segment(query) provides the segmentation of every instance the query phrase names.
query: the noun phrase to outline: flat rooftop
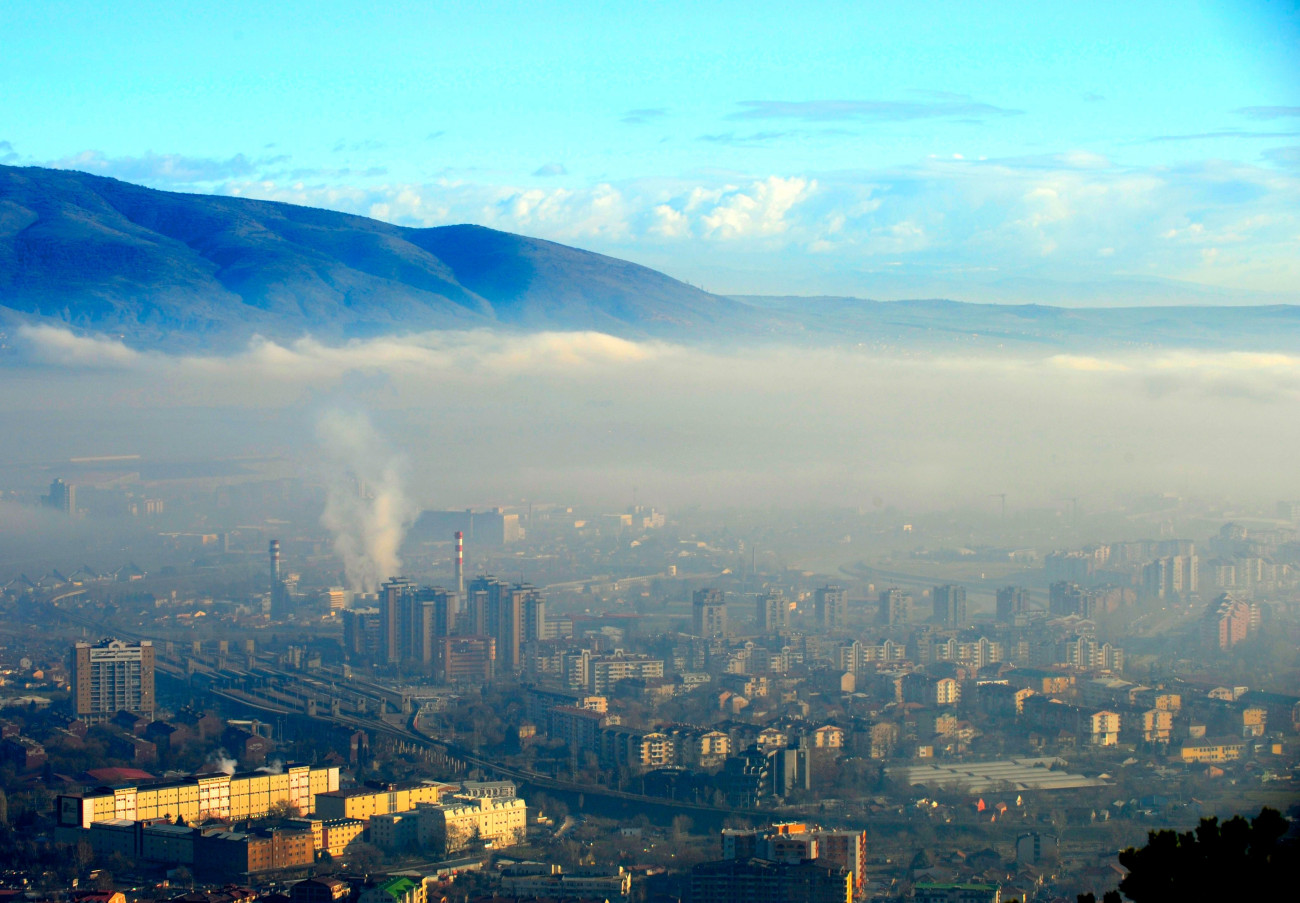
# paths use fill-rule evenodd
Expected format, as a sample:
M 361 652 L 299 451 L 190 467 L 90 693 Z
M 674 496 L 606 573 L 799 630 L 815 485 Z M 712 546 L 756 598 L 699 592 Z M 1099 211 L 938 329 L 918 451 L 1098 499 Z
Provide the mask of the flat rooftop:
M 889 767 L 885 770 L 890 777 L 914 786 L 919 785 L 950 788 L 970 793 L 981 793 L 1005 789 L 1017 791 L 1058 790 L 1109 785 L 1106 780 L 1050 768 L 1054 764 L 1064 764 L 1062 760 L 1051 757 L 1000 760 L 987 762 L 931 763 L 922 765 Z

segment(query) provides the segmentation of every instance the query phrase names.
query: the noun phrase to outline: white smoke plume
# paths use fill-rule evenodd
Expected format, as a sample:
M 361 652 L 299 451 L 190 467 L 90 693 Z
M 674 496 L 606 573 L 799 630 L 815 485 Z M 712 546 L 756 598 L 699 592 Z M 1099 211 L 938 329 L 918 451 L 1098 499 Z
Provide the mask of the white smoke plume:
M 235 774 L 238 764 L 236 760 L 229 757 L 225 750 L 220 750 L 217 754 L 217 758 L 215 764 L 218 771 L 231 775 Z
M 404 534 L 418 512 L 406 497 L 403 486 L 403 459 L 388 450 L 366 415 L 333 410 L 322 416 L 316 426 L 327 471 L 328 496 L 321 523 L 333 533 L 335 551 L 342 558 L 349 587 L 353 592 L 374 592 L 384 580 L 399 573 L 401 565 L 398 553 Z

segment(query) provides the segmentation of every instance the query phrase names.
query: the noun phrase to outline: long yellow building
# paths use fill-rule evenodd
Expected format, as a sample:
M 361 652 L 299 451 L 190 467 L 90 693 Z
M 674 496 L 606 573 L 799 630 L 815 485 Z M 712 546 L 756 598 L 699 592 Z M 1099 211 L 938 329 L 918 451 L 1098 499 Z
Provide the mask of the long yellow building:
M 1241 759 L 1248 741 L 1233 738 L 1221 739 L 1203 739 L 1191 740 L 1181 747 L 1180 754 L 1182 761 L 1189 763 L 1219 764 Z
M 338 767 L 320 768 L 294 764 L 285 767 L 282 773 L 254 772 L 234 774 L 209 773 L 139 786 L 123 786 L 58 797 L 58 821 L 61 826 L 89 828 L 92 823 L 119 819 L 140 820 L 162 818 L 174 821 L 179 817 L 189 824 L 211 818 L 241 820 L 265 817 L 276 805 L 285 804 L 305 815 L 315 813 L 317 796 L 339 790 L 339 771 Z

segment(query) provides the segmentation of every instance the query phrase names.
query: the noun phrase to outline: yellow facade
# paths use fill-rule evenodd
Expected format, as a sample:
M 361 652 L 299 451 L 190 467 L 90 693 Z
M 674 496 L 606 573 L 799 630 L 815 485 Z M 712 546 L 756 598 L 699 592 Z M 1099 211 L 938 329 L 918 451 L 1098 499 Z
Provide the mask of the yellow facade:
M 257 772 L 237 775 L 217 774 L 196 775 L 181 781 L 143 787 L 125 787 L 61 799 L 60 824 L 89 827 L 91 823 L 120 818 L 135 820 L 162 818 L 175 821 L 178 816 L 191 823 L 210 818 L 239 820 L 265 817 L 278 804 L 294 805 L 301 814 L 311 814 L 315 807 L 315 794 L 338 790 L 338 768 L 312 768 L 305 766 L 289 766 L 282 775 Z
M 1074 677 L 1067 675 L 1061 675 L 1059 676 L 1047 676 L 1043 677 L 1040 687 L 1040 692 L 1047 694 L 1065 693 L 1074 685 Z
M 466 848 L 472 840 L 489 841 L 500 848 L 524 842 L 526 835 L 527 816 L 525 800 L 517 798 L 500 800 L 488 799 L 477 799 L 462 805 L 437 806 L 421 810 L 421 816 L 432 820 L 430 835 L 440 844 L 443 854 L 450 854 Z
M 1147 742 L 1168 742 L 1172 734 L 1174 711 L 1156 708 L 1143 712 L 1143 739 Z
M 1217 764 L 1241 759 L 1245 743 L 1232 741 L 1234 742 L 1206 742 L 1186 745 L 1181 748 L 1181 757 L 1183 762 Z
M 339 819 L 325 822 L 323 826 L 323 840 L 322 849 L 334 857 L 344 856 L 354 843 L 360 843 L 366 829 L 366 822 L 350 819 Z
M 290 826 L 312 831 L 313 845 L 315 850 L 319 851 L 324 848 L 324 837 L 323 821 L 318 818 L 292 818 L 287 821 Z
M 316 796 L 316 813 L 324 819 L 356 819 L 364 821 L 376 815 L 383 815 L 414 810 L 419 803 L 436 803 L 449 789 L 449 785 L 437 784 L 415 784 L 398 786 L 383 790 L 364 789 L 329 792 Z
M 147 819 L 164 818 L 174 822 L 179 815 L 192 822 L 199 815 L 199 789 L 197 785 L 187 785 L 169 785 L 143 791 L 137 790 L 135 794 L 135 818 L 142 820 Z
M 1267 725 L 1267 709 L 1256 707 L 1247 708 L 1242 712 L 1243 734 L 1250 737 L 1261 737 L 1266 733 Z

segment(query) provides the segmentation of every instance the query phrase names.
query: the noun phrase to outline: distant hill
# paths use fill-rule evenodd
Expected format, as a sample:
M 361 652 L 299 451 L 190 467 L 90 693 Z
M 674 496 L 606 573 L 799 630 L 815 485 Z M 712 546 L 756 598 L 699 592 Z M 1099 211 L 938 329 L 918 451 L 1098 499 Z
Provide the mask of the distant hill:
M 177 337 L 244 340 L 253 332 L 293 338 L 304 333 L 335 338 L 435 329 L 504 326 L 532 329 L 595 329 L 621 335 L 685 337 L 744 319 L 745 305 L 703 291 L 642 266 L 553 243 L 467 224 L 416 230 L 331 211 L 257 200 L 163 192 L 80 172 L 0 166 L 0 307 L 97 331 L 125 334 L 142 345 Z
M 792 341 L 837 335 L 845 340 L 881 349 L 966 349 L 978 351 L 1026 350 L 1080 353 L 1117 349 L 1170 348 L 1300 352 L 1300 306 L 1285 304 L 1250 306 L 1171 306 L 1070 308 L 1031 304 L 978 304 L 939 299 L 898 301 L 876 301 L 847 297 L 816 297 L 738 296 L 733 299 L 762 311 L 765 328 Z
M 40 320 L 123 337 L 134 346 L 240 346 L 256 333 L 285 340 L 308 334 L 327 340 L 441 329 L 477 328 L 596 330 L 629 338 L 660 338 L 685 343 L 776 342 L 865 345 L 872 348 L 1073 351 L 1113 348 L 1176 347 L 1300 350 L 1300 306 L 1225 307 L 1063 308 L 1038 305 L 969 304 L 946 300 L 880 301 L 835 297 L 726 297 L 710 294 L 644 266 L 542 240 L 465 224 L 417 230 L 332 211 L 249 199 L 164 192 L 74 171 L 0 166 L 0 325 Z

